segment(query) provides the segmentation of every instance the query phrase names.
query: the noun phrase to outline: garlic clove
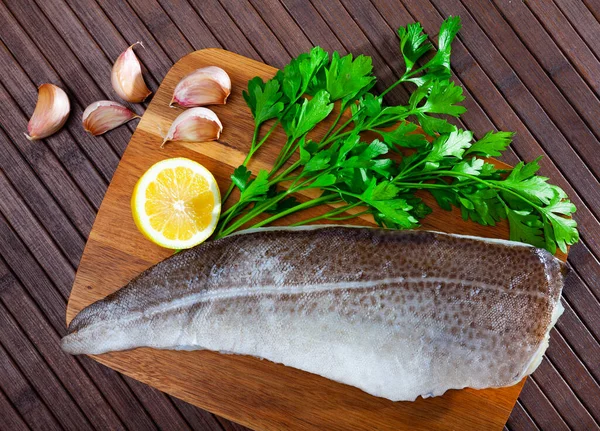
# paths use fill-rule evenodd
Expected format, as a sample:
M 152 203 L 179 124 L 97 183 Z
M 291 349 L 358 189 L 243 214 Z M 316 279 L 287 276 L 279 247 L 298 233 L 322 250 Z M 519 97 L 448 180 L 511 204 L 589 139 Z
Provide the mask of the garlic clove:
M 218 117 L 212 110 L 201 107 L 196 107 L 185 111 L 174 120 L 161 146 L 162 147 L 169 141 L 195 142 L 212 141 L 218 139 L 223 129 L 223 127 Z
M 143 101 L 152 93 L 145 84 L 142 74 L 141 65 L 132 48 L 142 42 L 136 42 L 123 52 L 119 56 L 115 62 L 112 69 L 111 79 L 112 85 L 116 93 L 124 100 L 131 103 L 139 103 Z
M 94 102 L 87 107 L 83 113 L 82 120 L 83 129 L 95 136 L 100 135 L 117 127 L 122 125 L 135 118 L 141 118 L 137 114 L 117 102 L 104 100 Z
M 47 83 L 41 85 L 38 90 L 38 98 L 34 112 L 28 124 L 28 132 L 24 135 L 30 140 L 36 140 L 45 138 L 53 134 L 61 128 L 65 123 L 70 112 L 70 103 L 67 95 L 60 87 Z
M 176 86 L 170 106 L 177 105 L 185 108 L 216 104 L 225 104 L 228 97 L 231 91 L 231 81 L 229 75 L 221 68 L 214 66 L 210 66 L 198 69 L 185 76 Z

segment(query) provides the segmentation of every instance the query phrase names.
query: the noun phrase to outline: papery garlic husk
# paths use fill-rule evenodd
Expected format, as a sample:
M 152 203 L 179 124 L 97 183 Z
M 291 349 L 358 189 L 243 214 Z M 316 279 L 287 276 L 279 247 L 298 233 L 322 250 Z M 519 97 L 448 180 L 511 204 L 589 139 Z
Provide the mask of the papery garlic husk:
M 123 52 L 119 56 L 115 62 L 112 69 L 111 79 L 112 85 L 116 93 L 124 100 L 131 103 L 139 103 L 143 101 L 152 93 L 146 85 L 142 75 L 141 65 L 132 48 L 142 42 L 136 42 Z
M 135 118 L 140 118 L 138 115 L 119 103 L 112 101 L 103 100 L 94 102 L 87 107 L 83 113 L 82 120 L 83 129 L 95 136 L 100 135 L 117 127 L 122 125 Z
M 231 81 L 229 76 L 221 67 L 212 66 L 202 68 L 198 69 L 187 75 L 176 86 L 170 106 L 177 105 L 185 108 L 217 104 L 225 104 L 228 97 L 231 91 Z
M 53 134 L 61 128 L 65 123 L 70 112 L 70 103 L 67 95 L 61 88 L 52 84 L 47 83 L 41 85 L 38 89 L 38 98 L 34 112 L 28 124 L 28 132 L 24 135 L 30 140 L 36 140 L 45 138 Z
M 196 107 L 185 111 L 174 120 L 161 146 L 162 148 L 168 141 L 195 142 L 203 142 L 216 140 L 220 137 L 223 127 L 217 115 L 211 109 L 200 107 Z

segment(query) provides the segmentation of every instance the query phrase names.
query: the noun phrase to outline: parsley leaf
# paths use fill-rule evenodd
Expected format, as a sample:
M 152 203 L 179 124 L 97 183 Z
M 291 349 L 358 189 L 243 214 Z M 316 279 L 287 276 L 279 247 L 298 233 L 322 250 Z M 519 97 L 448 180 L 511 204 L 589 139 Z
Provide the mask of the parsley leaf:
M 435 136 L 438 134 L 446 134 L 457 130 L 456 126 L 455 126 L 444 119 L 430 116 L 420 113 L 416 114 L 421 126 L 425 132 L 430 136 Z
M 442 23 L 438 37 L 438 50 L 433 58 L 428 62 L 428 67 L 432 67 L 436 66 L 445 72 L 450 76 L 450 66 L 451 44 L 461 27 L 460 17 L 453 17 L 451 16 Z
M 235 169 L 233 174 L 231 176 L 232 182 L 243 192 L 246 188 L 251 175 L 251 173 L 245 166 L 241 165 Z
M 452 167 L 452 171 L 465 174 L 477 176 L 481 174 L 483 167 L 485 163 L 483 159 L 479 159 L 474 157 L 470 160 L 464 160 L 458 163 Z M 459 177 L 458 179 L 459 181 L 468 179 L 465 177 Z
M 269 173 L 266 169 L 261 169 L 258 174 L 256 178 L 251 181 L 250 182 L 241 193 L 240 200 L 248 202 L 253 201 L 260 200 L 269 190 L 268 179 Z
M 439 167 L 439 162 L 443 160 L 446 157 L 454 157 L 458 159 L 462 158 L 465 151 L 470 145 L 472 138 L 472 131 L 456 130 L 446 135 L 441 135 L 433 141 L 432 149 L 431 150 L 424 159 L 427 163 L 428 167 L 427 169 L 431 169 Z
M 400 50 L 404 59 L 406 67 L 406 71 L 410 71 L 418 60 L 433 47 L 427 40 L 427 35 L 423 33 L 423 29 L 420 23 L 411 23 L 404 27 L 400 27 L 398 30 L 398 35 L 400 39 Z
M 532 214 L 533 210 L 516 210 L 508 209 L 507 214 L 509 223 L 510 235 L 510 240 L 525 242 L 533 245 L 537 247 L 544 247 L 545 243 L 543 237 L 543 223 L 537 215 Z
M 282 120 L 282 124 L 287 135 L 293 140 L 297 139 L 311 130 L 320 122 L 324 120 L 329 115 L 333 109 L 333 103 L 330 103 L 330 96 L 328 92 L 323 89 L 316 93 L 311 100 L 304 98 L 302 104 L 295 104 L 285 117 Z
M 507 188 L 519 194 L 537 204 L 549 204 L 551 200 L 555 197 L 555 187 L 547 183 L 548 178 L 534 175 L 539 169 L 538 159 L 526 164 L 521 162 L 515 166 L 507 178 L 502 182 L 502 186 Z
M 284 104 L 280 101 L 283 94 L 279 91 L 280 85 L 277 80 L 270 80 L 265 83 L 260 77 L 256 77 L 248 82 L 248 89 L 242 93 L 245 100 L 251 111 L 257 126 L 270 119 L 277 117 L 284 108 Z
M 509 146 L 515 133 L 511 132 L 494 132 L 490 131 L 481 139 L 475 142 L 464 154 L 473 154 L 485 157 L 497 157 L 501 156 L 503 151 Z
M 452 81 L 443 81 L 437 80 L 432 82 L 430 91 L 425 103 L 418 109 L 422 112 L 451 115 L 452 116 L 457 117 L 466 111 L 466 108 L 457 104 L 463 101 L 465 97 L 463 95 L 461 87 L 457 86 Z
M 371 74 L 372 70 L 372 65 L 371 58 L 366 56 L 360 55 L 353 60 L 352 54 L 348 54 L 341 58 L 338 53 L 334 51 L 329 68 L 325 69 L 326 88 L 331 96 L 331 100 L 334 101 L 341 99 L 347 101 L 356 99 L 359 94 L 368 90 L 375 84 L 375 77 Z
M 413 228 L 418 226 L 418 221 L 410 212 L 413 208 L 405 199 L 395 198 L 398 188 L 391 183 L 386 181 L 377 184 L 374 178 L 370 183 L 368 189 L 361 195 L 361 199 L 371 206 L 376 215 L 383 225 L 390 227 L 398 226 L 405 229 Z
M 385 143 L 392 147 L 397 146 L 407 148 L 423 148 L 429 144 L 424 135 L 417 132 L 417 126 L 413 123 L 403 121 L 393 131 L 376 130 L 382 137 Z

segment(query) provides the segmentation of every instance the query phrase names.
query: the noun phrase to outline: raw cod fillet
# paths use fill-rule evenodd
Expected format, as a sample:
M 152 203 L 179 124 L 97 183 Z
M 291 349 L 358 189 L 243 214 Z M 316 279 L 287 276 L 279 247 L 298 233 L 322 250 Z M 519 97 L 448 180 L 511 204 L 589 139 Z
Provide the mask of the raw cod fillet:
M 203 349 L 261 357 L 360 388 L 368 393 L 395 401 L 442 395 L 447 389 L 499 387 L 513 385 L 536 369 L 548 344 L 549 332 L 563 310 L 560 300 L 563 284 L 562 263 L 545 251 L 519 243 L 421 231 L 402 231 L 334 226 L 310 228 L 269 228 L 250 231 L 203 244 L 178 254 L 148 269 L 120 290 L 82 310 L 69 325 L 69 334 L 62 339 L 62 349 L 73 354 L 97 354 L 146 346 L 161 349 Z

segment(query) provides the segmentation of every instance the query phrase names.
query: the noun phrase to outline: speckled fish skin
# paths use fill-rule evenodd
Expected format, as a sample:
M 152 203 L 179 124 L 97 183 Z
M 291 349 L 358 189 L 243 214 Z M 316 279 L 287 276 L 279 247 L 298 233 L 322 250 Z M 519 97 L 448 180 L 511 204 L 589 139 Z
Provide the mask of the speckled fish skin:
M 357 387 L 369 393 L 396 401 L 441 395 L 448 389 L 500 387 L 514 384 L 536 369 L 548 344 L 549 332 L 561 312 L 562 264 L 546 251 L 518 243 L 421 231 L 403 231 L 331 226 L 318 228 L 263 229 L 208 242 L 174 256 L 149 269 L 120 290 L 84 309 L 71 323 L 68 334 L 62 341 L 63 350 L 73 354 L 96 354 L 145 346 L 163 349 L 204 349 L 261 357 Z

